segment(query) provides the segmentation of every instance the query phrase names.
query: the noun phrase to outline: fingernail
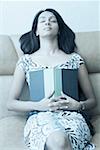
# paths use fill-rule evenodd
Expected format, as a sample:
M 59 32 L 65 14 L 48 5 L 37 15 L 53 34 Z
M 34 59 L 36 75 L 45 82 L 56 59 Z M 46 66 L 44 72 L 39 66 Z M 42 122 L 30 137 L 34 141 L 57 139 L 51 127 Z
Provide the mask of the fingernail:
M 68 108 L 68 106 L 65 106 L 65 108 Z

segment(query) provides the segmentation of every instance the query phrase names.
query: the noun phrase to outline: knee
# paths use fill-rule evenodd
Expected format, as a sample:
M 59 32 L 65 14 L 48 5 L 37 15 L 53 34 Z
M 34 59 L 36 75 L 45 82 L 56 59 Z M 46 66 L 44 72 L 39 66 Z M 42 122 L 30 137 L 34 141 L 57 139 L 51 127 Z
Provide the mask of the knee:
M 57 149 L 66 147 L 67 143 L 67 138 L 65 134 L 60 132 L 56 132 L 52 134 L 48 137 L 48 138 L 46 142 L 46 146 L 49 148 L 53 150 L 54 148 L 55 146 L 56 148 Z
M 66 142 L 66 138 L 64 134 L 62 133 L 58 134 L 53 135 L 52 139 L 49 140 L 53 140 L 52 141 L 54 144 L 59 146 L 60 147 L 64 146 L 67 141 Z

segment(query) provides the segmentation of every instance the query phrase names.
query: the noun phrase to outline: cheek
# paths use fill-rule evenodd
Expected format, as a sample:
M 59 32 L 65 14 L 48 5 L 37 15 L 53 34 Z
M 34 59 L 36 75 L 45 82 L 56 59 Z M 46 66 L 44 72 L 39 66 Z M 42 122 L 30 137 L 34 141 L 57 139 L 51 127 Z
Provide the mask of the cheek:
M 42 25 L 38 25 L 37 30 L 38 34 L 39 34 L 43 32 L 43 26 Z
M 56 26 L 53 28 L 54 32 L 58 33 L 59 29 L 59 28 L 60 27 Z
M 59 30 L 59 28 L 58 24 L 55 24 L 53 27 L 54 29 Z

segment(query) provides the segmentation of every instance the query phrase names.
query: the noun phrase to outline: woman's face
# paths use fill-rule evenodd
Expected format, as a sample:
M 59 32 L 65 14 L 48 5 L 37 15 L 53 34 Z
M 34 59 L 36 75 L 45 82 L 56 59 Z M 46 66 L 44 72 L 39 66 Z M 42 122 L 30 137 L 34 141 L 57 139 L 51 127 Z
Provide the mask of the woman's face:
M 42 37 L 52 36 L 54 36 L 52 37 L 57 36 L 59 28 L 57 20 L 55 16 L 52 12 L 46 11 L 44 12 L 42 12 L 39 17 L 38 20 L 38 22 L 36 34 Z

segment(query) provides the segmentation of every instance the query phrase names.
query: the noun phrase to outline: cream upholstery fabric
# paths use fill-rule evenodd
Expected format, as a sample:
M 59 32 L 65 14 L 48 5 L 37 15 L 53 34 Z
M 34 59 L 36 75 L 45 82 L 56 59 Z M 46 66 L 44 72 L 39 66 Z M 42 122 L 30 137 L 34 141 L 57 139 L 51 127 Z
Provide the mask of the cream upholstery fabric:
M 25 124 L 26 114 L 8 111 L 6 107 L 6 105 L 8 98 L 9 91 L 13 80 L 13 75 L 16 63 L 19 57 L 23 55 L 22 51 L 20 49 L 18 40 L 19 40 L 20 35 L 13 35 L 9 36 L 5 35 L 0 35 L 0 150 L 26 150 L 23 139 L 23 129 Z M 85 32 L 83 33 L 76 33 L 76 42 L 78 46 L 79 50 L 79 52 L 83 57 L 87 65 L 88 71 L 89 71 L 89 75 L 98 104 L 96 108 L 90 112 L 93 117 L 92 121 L 95 127 L 96 133 L 92 140 L 96 145 L 97 146 L 96 150 L 100 150 L 100 141 L 99 143 L 100 135 L 100 85 L 100 42 L 99 44 L 100 36 L 100 32 Z M 23 100 L 31 99 L 29 97 L 29 92 L 26 83 L 21 96 L 22 101 Z
M 0 150 L 25 150 L 25 147 L 23 139 L 23 130 L 25 123 L 25 117 L 15 116 L 10 116 L 12 117 L 7 117 L 0 120 Z M 2 130 L 3 129 L 5 130 Z
M 17 59 L 17 54 L 13 44 L 9 36 L 1 35 L 0 38 L 0 75 L 9 75 L 13 74 L 15 66 Z
M 76 36 L 76 41 L 78 46 L 79 52 L 84 58 L 86 62 L 88 69 L 89 72 L 92 73 L 100 73 L 100 32 L 87 32 L 85 33 L 77 33 Z

